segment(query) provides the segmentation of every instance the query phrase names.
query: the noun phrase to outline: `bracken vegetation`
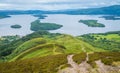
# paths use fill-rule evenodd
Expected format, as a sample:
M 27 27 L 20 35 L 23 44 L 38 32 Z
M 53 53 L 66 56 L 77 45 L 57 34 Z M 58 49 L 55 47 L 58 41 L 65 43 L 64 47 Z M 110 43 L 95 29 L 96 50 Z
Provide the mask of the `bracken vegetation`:
M 67 55 L 59 54 L 61 55 L 45 56 L 47 57 L 35 58 L 29 59 L 16 61 L 12 62 L 4 63 L 0 63 L 0 73 L 56 73 L 58 70 L 60 68 L 58 67 L 67 63 Z
M 88 62 L 91 66 L 96 67 L 95 61 L 100 60 L 105 64 L 108 65 L 113 65 L 113 62 L 119 62 L 120 61 L 119 54 L 120 56 L 120 52 L 93 52 L 95 53 L 90 53 L 89 56 L 89 61 Z M 84 61 L 85 61 L 86 57 L 86 54 L 85 53 L 81 53 L 79 54 L 75 54 L 73 58 L 74 61 L 79 64 Z
M 96 52 L 92 54 L 89 54 L 89 59 L 88 63 L 90 63 L 94 68 L 95 66 L 95 61 L 97 60 L 101 60 L 104 64 L 108 65 L 112 65 L 114 61 L 115 62 L 116 62 L 120 61 L 119 54 L 120 56 L 120 52 Z

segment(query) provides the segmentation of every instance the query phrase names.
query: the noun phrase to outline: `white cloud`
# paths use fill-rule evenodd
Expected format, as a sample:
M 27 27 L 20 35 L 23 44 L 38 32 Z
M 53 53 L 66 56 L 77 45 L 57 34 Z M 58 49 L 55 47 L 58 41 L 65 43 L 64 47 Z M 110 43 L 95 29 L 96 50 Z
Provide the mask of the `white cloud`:
M 0 7 L 4 7 L 12 5 L 10 4 L 4 3 L 0 3 Z
M 96 7 L 108 6 L 111 5 L 120 4 L 120 1 L 118 0 L 0 0 L 0 9 L 36 9 L 49 10 L 53 10 L 66 9 L 81 8 Z

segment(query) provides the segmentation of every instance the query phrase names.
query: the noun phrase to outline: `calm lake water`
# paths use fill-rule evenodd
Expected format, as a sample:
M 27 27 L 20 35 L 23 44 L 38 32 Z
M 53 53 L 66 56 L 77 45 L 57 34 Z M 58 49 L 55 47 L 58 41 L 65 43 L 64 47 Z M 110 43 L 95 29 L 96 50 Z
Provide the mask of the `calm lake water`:
M 23 36 L 27 34 L 34 32 L 30 30 L 30 23 L 37 19 L 37 18 L 34 17 L 30 15 L 14 15 L 12 16 L 10 17 L 12 18 L 8 18 L 0 19 L 0 36 L 13 35 L 19 35 Z M 18 29 L 14 29 L 9 26 L 13 25 L 17 24 L 18 24 L 22 26 L 22 28 Z
M 65 33 L 77 36 L 77 35 L 81 35 L 91 33 L 103 33 L 111 31 L 120 31 L 120 20 L 106 20 L 103 18 L 98 18 L 102 16 L 100 15 L 62 15 L 58 14 L 60 15 L 56 14 L 58 15 L 47 15 L 49 16 L 45 19 L 41 21 L 44 22 L 48 22 L 62 24 L 63 26 L 62 28 L 57 30 L 51 31 L 49 32 L 51 32 L 55 33 L 53 32 Z M 105 24 L 106 27 L 105 28 L 101 28 L 97 27 L 98 28 L 94 27 L 89 27 L 86 25 L 82 23 L 77 22 L 80 20 L 87 20 L 89 19 L 98 20 L 99 23 L 101 23 Z
M 55 23 L 63 25 L 63 27 L 57 30 L 49 31 L 54 33 L 58 32 L 56 33 L 62 33 L 74 35 L 74 36 L 81 35 L 89 33 L 102 33 L 110 31 L 120 31 L 120 20 L 105 20 L 104 18 L 100 18 L 99 19 L 100 15 L 69 15 L 59 14 L 56 14 L 52 15 L 46 15 L 49 16 L 45 18 L 47 19 L 42 19 L 41 22 L 44 22 Z M 23 36 L 27 34 L 34 32 L 30 30 L 30 23 L 35 20 L 37 19 L 37 18 L 30 15 L 14 15 L 10 18 L 0 19 L 0 36 L 13 35 L 19 35 Z M 104 28 L 89 27 L 86 25 L 82 23 L 77 22 L 81 19 L 84 20 L 92 19 L 94 20 L 98 20 L 99 23 L 101 23 L 105 24 L 106 27 Z M 18 24 L 22 26 L 22 28 L 18 29 L 14 29 L 9 26 L 13 25 L 15 24 Z

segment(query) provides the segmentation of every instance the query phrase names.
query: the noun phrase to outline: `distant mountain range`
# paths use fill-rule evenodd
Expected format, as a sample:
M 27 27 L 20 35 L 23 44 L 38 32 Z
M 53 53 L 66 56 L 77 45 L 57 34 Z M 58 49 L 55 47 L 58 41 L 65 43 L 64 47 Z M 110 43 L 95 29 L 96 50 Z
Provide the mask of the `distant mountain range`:
M 68 14 L 77 15 L 81 14 L 88 15 L 119 15 L 120 17 L 120 5 L 115 5 L 111 6 L 98 8 L 94 8 L 82 9 L 76 9 L 64 10 L 50 11 L 35 10 L 2 10 L 0 11 L 0 15 L 8 15 L 23 14 Z
M 82 9 L 78 9 L 66 11 L 61 11 L 60 13 L 73 14 L 87 14 L 90 15 L 88 14 L 92 15 L 96 15 L 97 13 L 97 15 L 101 14 L 105 15 L 103 14 L 108 15 L 120 15 L 120 5 L 115 5 L 113 6 L 106 7 L 98 8 L 94 8 Z

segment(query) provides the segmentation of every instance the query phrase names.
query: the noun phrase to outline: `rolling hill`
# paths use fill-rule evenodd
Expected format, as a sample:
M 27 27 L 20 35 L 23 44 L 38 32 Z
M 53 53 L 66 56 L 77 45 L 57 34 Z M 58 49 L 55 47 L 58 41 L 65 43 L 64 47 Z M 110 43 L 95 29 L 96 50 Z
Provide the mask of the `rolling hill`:
M 0 48 L 0 50 L 5 49 L 4 51 L 0 52 L 0 62 L 1 60 L 0 67 L 0 73 L 63 73 L 60 71 L 65 71 L 67 73 L 66 71 L 72 70 L 75 71 L 71 68 L 74 68 L 74 63 L 76 68 L 78 66 L 78 68 L 77 69 L 81 71 L 82 65 L 84 65 L 86 70 L 84 71 L 88 71 L 91 72 L 91 70 L 95 70 L 91 73 L 96 73 L 94 72 L 100 73 L 100 71 L 95 68 L 103 69 L 100 67 L 102 63 L 105 68 L 106 73 L 110 73 L 109 70 L 113 72 L 114 73 L 119 73 L 119 66 L 120 58 L 118 57 L 120 54 L 120 52 L 115 52 L 105 49 L 101 47 L 95 46 L 92 44 L 91 44 L 83 38 L 86 35 L 75 37 L 70 35 L 64 34 L 54 33 L 50 33 L 46 31 L 38 31 L 23 37 L 8 44 L 3 44 Z M 94 36 L 98 35 L 100 37 L 96 37 L 98 38 L 102 37 L 110 39 L 109 36 L 113 36 L 114 39 L 116 38 L 114 36 L 118 36 L 117 39 L 118 39 L 119 35 L 115 35 L 119 32 L 113 32 L 111 33 L 107 33 L 107 35 L 98 34 L 94 34 Z M 5 52 L 10 52 L 6 54 L 3 53 Z M 90 70 L 87 70 L 87 68 L 89 69 L 90 67 Z M 80 64 L 80 65 L 79 67 L 78 64 Z M 85 67 L 88 66 L 89 64 L 89 67 Z M 110 69 L 113 68 L 112 70 Z M 116 41 L 118 42 L 120 41 Z
M 9 47 L 5 47 L 6 45 L 4 45 L 0 48 L 5 48 L 6 50 L 2 52 L 1 51 L 1 56 L 2 56 L 1 59 L 5 59 L 9 61 L 13 61 L 17 59 L 17 60 L 22 59 L 30 58 L 35 57 L 41 57 L 45 56 L 50 55 L 62 54 L 79 53 L 83 52 L 82 48 L 85 48 L 87 52 L 95 52 L 106 51 L 100 48 L 94 47 L 91 45 L 85 42 L 80 39 L 77 38 L 70 35 L 64 34 L 50 33 L 46 31 L 37 31 L 39 32 L 35 32 L 16 41 L 10 42 L 12 43 L 7 45 L 7 46 L 11 46 Z M 4 55 L 3 56 L 2 53 L 9 51 L 9 53 L 11 49 L 11 53 Z M 12 45 L 13 44 L 15 45 Z

